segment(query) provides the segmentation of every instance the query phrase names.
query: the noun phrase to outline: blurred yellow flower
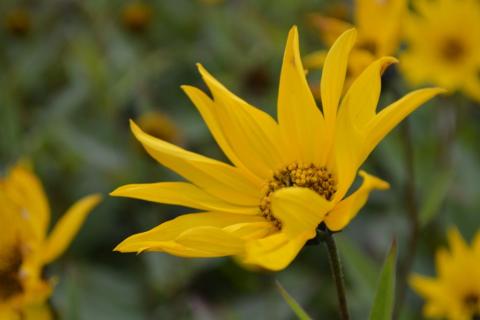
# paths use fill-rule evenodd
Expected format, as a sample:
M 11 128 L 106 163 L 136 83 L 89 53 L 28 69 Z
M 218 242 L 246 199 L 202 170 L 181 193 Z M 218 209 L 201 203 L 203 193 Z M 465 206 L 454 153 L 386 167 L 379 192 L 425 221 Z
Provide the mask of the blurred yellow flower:
M 166 114 L 157 111 L 144 113 L 137 119 L 137 121 L 140 127 L 148 134 L 157 138 L 164 140 L 168 142 L 179 144 L 182 140 L 181 134 L 179 129 L 176 125 Z
M 53 285 L 53 279 L 46 279 L 42 273 L 43 267 L 56 259 L 63 253 L 78 231 L 87 215 L 100 200 L 100 195 L 90 195 L 77 202 L 67 211 L 48 235 L 47 233 L 50 217 L 49 205 L 40 181 L 25 165 L 16 165 L 5 178 L 0 180 L 0 224 L 1 228 L 0 237 L 0 319 L 4 320 L 25 319 L 50 319 L 50 312 L 45 302 L 51 293 Z
M 401 23 L 407 7 L 406 0 L 355 0 L 354 24 L 358 31 L 358 40 L 351 53 L 348 68 L 348 77 L 350 81 L 357 77 L 365 68 L 376 59 L 381 57 L 395 54 L 400 42 Z M 346 30 L 352 27 L 350 23 L 332 17 L 328 17 L 317 14 L 313 14 L 309 17 L 311 22 L 320 32 L 320 36 L 323 42 L 328 46 L 332 44 L 338 36 Z M 319 68 L 323 65 L 326 54 L 326 51 L 318 51 L 307 55 L 304 59 L 306 69 L 314 69 Z
M 438 0 L 432 1 L 416 0 L 412 2 L 416 11 L 409 15 L 405 25 L 405 39 L 408 46 L 405 52 L 401 57 L 402 64 L 401 69 L 408 80 L 415 85 L 426 83 L 433 83 L 452 91 L 459 90 L 480 102 L 480 2 L 476 0 Z
M 144 31 L 150 23 L 152 18 L 152 7 L 148 4 L 144 2 L 140 1 L 133 1 L 124 6 L 122 13 L 122 19 L 124 26 L 128 28 L 130 31 L 139 32 Z
M 342 34 L 328 52 L 322 73 L 321 90 L 323 112 L 317 107 L 307 82 L 300 57 L 297 27 L 293 27 L 288 36 L 281 73 L 278 101 L 278 122 L 266 113 L 252 106 L 229 91 L 200 65 L 199 70 L 213 98 L 196 88 L 185 85 L 183 89 L 196 106 L 215 139 L 234 166 L 187 151 L 148 135 L 132 122 L 131 126 L 133 133 L 153 158 L 191 182 L 167 182 L 127 185 L 116 189 L 111 195 L 135 198 L 156 202 L 191 207 L 203 212 L 183 215 L 160 225 L 149 231 L 131 236 L 118 245 L 116 250 L 124 252 L 160 251 L 183 257 L 206 257 L 235 256 L 246 265 L 254 265 L 273 270 L 283 269 L 294 259 L 307 240 L 315 237 L 318 225 L 323 222 L 332 232 L 343 229 L 366 202 L 371 190 L 389 188 L 387 183 L 364 172 L 360 172 L 364 182 L 356 191 L 345 197 L 356 177 L 358 169 L 378 143 L 404 118 L 420 105 L 443 90 L 436 88 L 414 91 L 376 114 L 380 90 L 381 74 L 387 66 L 395 62 L 394 58 L 384 57 L 371 64 L 356 80 L 342 99 L 348 56 L 355 42 L 357 32 L 352 29 Z
M 8 31 L 12 34 L 18 36 L 23 36 L 29 33 L 31 29 L 31 17 L 30 12 L 26 9 L 21 7 L 17 7 L 8 12 L 5 21 L 5 25 Z
M 433 278 L 416 275 L 411 276 L 410 281 L 411 286 L 427 301 L 423 309 L 424 316 L 434 318 L 446 318 L 450 320 L 471 320 L 480 318 L 480 231 L 478 231 L 470 248 L 465 242 L 461 235 L 455 227 L 448 231 L 448 236 L 450 251 L 443 248 L 437 251 L 436 260 L 437 277 Z

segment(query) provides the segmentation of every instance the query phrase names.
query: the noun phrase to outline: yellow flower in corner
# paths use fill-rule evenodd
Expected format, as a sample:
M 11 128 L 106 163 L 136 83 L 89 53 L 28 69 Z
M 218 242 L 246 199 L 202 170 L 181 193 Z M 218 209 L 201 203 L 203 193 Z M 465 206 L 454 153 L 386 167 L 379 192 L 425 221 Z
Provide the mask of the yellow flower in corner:
M 349 80 L 353 80 L 371 63 L 376 59 L 394 54 L 398 48 L 400 43 L 401 27 L 402 20 L 407 8 L 406 0 L 355 0 L 354 24 L 358 31 L 358 40 L 352 51 L 348 67 Z M 311 22 L 320 32 L 320 36 L 322 40 L 327 46 L 331 46 L 341 33 L 352 27 L 350 23 L 335 18 L 323 16 L 318 14 L 313 14 L 309 17 Z M 323 65 L 326 54 L 326 51 L 318 51 L 307 55 L 304 59 L 306 69 L 314 69 L 319 68 Z
M 362 171 L 363 184 L 349 196 L 345 197 L 355 179 L 359 168 L 370 153 L 389 131 L 421 104 L 443 90 L 434 88 L 419 90 L 409 94 L 376 114 L 376 108 L 380 92 L 380 76 L 384 69 L 396 60 L 390 57 L 381 58 L 370 65 L 352 85 L 346 95 L 341 99 L 348 57 L 356 38 L 356 31 L 352 29 L 342 34 L 329 51 L 324 65 L 321 86 L 323 113 L 316 105 L 306 80 L 300 56 L 297 27 L 293 27 L 288 36 L 281 73 L 278 101 L 278 121 L 231 93 L 200 65 L 199 70 L 213 98 L 196 88 L 189 86 L 182 87 L 202 116 L 216 141 L 233 164 L 227 164 L 188 151 L 148 135 L 132 122 L 131 126 L 133 133 L 153 158 L 191 182 L 167 182 L 127 185 L 115 190 L 111 195 L 128 197 L 194 208 L 201 213 L 186 214 L 164 223 L 149 231 L 131 236 L 118 245 L 116 250 L 123 252 L 159 251 L 185 257 L 207 257 L 234 256 L 243 263 L 273 270 L 283 269 L 294 259 L 307 240 L 315 237 L 317 226 L 323 221 L 332 232 L 343 229 L 365 203 L 371 190 L 389 188 L 387 183 Z
M 426 301 L 423 312 L 426 317 L 437 318 L 445 318 L 451 320 L 463 320 L 478 319 L 480 316 L 480 231 L 478 231 L 470 248 L 466 243 L 456 228 L 451 228 L 448 233 L 449 251 L 443 248 L 437 251 L 436 260 L 437 277 L 433 278 L 416 275 L 411 276 L 410 283 L 414 290 L 420 294 Z
M 4 179 L 0 179 L 0 224 L 1 228 L 0 237 L 0 319 L 10 320 L 29 319 L 50 319 L 51 315 L 46 302 L 52 290 L 54 280 L 45 278 L 42 274 L 43 267 L 55 260 L 63 253 L 78 231 L 88 214 L 100 201 L 100 195 L 90 195 L 75 203 L 62 217 L 49 234 L 47 234 L 50 217 L 49 205 L 40 181 L 25 165 L 16 165 Z
M 413 4 L 416 10 L 409 15 L 406 24 L 405 39 L 408 46 L 401 58 L 402 63 L 401 69 L 407 80 L 415 85 L 427 83 L 432 83 L 443 87 L 451 91 L 460 91 L 480 102 L 480 76 L 478 72 L 480 68 L 480 2 L 473 0 L 437 0 L 433 1 L 415 0 Z

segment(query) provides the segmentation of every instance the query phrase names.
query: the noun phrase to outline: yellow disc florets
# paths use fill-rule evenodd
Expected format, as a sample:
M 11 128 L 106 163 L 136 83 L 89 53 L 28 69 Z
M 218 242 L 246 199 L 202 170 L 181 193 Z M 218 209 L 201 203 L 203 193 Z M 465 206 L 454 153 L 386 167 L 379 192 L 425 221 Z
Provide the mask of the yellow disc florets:
M 276 191 L 283 188 L 294 187 L 299 187 L 308 188 L 316 192 L 327 200 L 331 200 L 336 191 L 336 182 L 333 174 L 328 171 L 326 167 L 318 167 L 313 164 L 303 164 L 296 162 L 294 162 L 283 168 L 274 172 L 272 179 L 268 181 L 265 187 L 264 196 L 260 202 L 260 209 L 262 214 L 267 220 L 271 222 L 280 230 L 283 224 L 272 214 L 271 207 L 271 195 Z

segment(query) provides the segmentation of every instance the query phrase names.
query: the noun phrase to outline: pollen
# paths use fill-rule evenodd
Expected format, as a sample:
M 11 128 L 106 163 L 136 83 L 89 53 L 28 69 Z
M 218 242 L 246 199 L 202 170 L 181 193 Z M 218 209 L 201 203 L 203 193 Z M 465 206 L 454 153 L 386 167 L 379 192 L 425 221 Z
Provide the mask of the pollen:
M 264 191 L 264 197 L 261 199 L 259 207 L 262 215 L 265 219 L 269 221 L 279 230 L 282 228 L 282 222 L 274 216 L 271 210 L 271 197 L 274 192 L 282 188 L 297 187 L 309 188 L 327 200 L 331 200 L 336 191 L 336 183 L 334 175 L 328 171 L 326 167 L 318 167 L 313 164 L 303 164 L 298 162 L 294 162 L 283 168 L 274 172 L 272 179 L 266 183 Z

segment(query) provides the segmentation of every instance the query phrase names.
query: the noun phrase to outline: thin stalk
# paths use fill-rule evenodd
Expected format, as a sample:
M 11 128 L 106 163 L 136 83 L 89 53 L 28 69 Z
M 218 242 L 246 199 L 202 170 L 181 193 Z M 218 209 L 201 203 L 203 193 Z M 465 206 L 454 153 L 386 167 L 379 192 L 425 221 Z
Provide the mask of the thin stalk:
M 323 239 L 326 245 L 328 252 L 330 266 L 336 288 L 338 301 L 339 305 L 340 319 L 343 320 L 350 320 L 349 316 L 346 298 L 345 286 L 344 281 L 344 277 L 337 249 L 333 235 L 328 229 L 323 234 Z
M 405 164 L 407 176 L 407 181 L 405 185 L 405 198 L 406 210 L 408 215 L 409 229 L 408 246 L 404 260 L 400 267 L 399 273 L 398 284 L 397 297 L 393 315 L 393 319 L 398 319 L 401 309 L 405 299 L 408 284 L 407 279 L 411 271 L 415 257 L 420 233 L 420 226 L 418 208 L 417 206 L 414 165 L 414 152 L 411 134 L 411 127 L 408 119 L 405 119 L 401 127 L 405 153 Z

